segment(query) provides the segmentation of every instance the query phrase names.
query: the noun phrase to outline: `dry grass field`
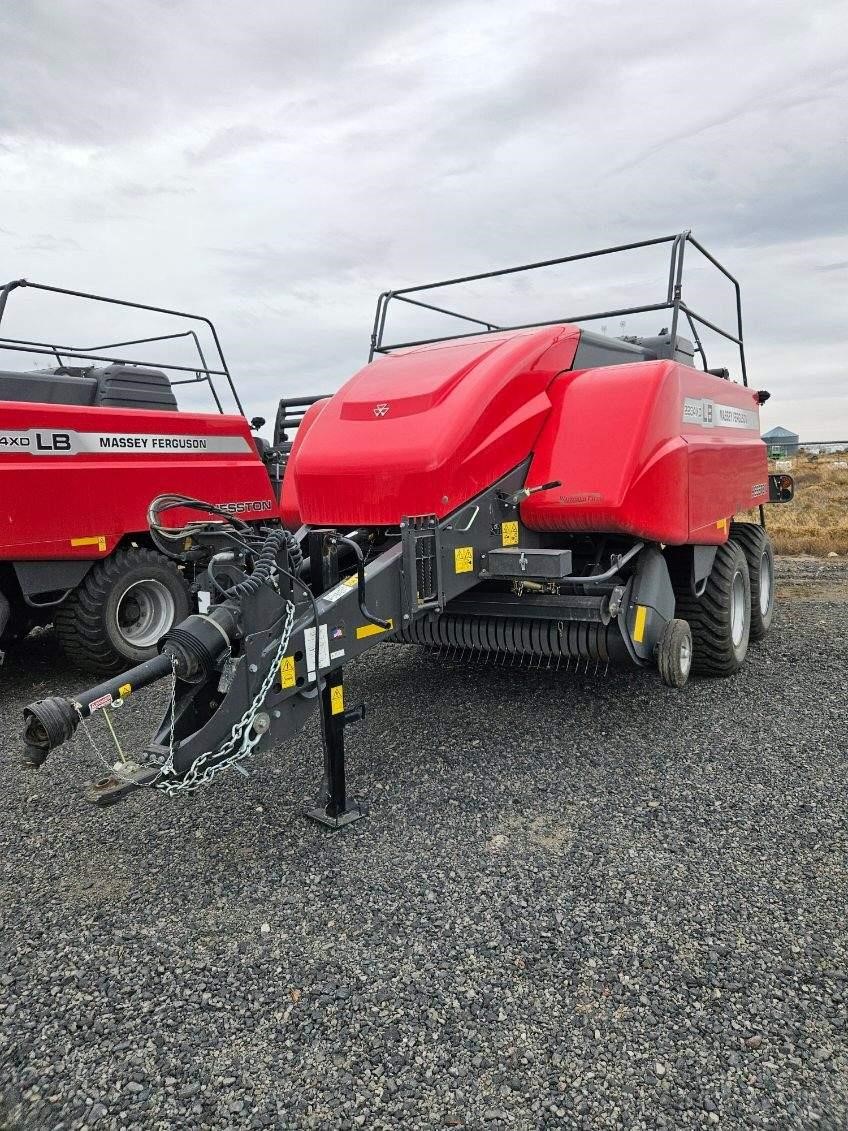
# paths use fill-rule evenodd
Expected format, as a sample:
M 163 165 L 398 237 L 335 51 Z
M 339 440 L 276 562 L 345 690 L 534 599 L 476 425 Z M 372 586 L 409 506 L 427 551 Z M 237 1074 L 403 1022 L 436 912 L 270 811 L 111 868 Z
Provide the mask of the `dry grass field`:
M 795 498 L 791 503 L 770 505 L 765 513 L 768 529 L 778 554 L 826 556 L 829 552 L 848 555 L 848 467 L 838 465 L 848 463 L 848 453 L 814 455 L 803 453 L 792 457 L 789 472 L 795 479 Z M 755 511 L 739 517 L 757 517 Z M 780 470 L 770 461 L 770 471 Z

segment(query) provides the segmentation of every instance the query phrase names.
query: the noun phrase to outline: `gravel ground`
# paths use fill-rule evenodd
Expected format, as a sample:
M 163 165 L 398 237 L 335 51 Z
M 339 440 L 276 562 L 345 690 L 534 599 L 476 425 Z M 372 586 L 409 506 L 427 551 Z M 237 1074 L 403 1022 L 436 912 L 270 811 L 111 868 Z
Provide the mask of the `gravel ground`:
M 95 767 L 83 739 L 32 774 L 16 764 L 20 707 L 49 691 L 68 693 L 88 680 L 62 663 L 50 632 L 34 635 L 0 673 L 4 707 L 0 911 L 0 1128 L 373 1128 L 702 1127 L 843 1128 L 848 1127 L 846 718 L 848 567 L 841 562 L 782 562 L 779 625 L 735 680 L 695 682 L 678 694 L 649 674 L 623 669 L 604 678 L 459 666 L 404 648 L 382 645 L 351 670 L 348 701 L 366 698 L 370 719 L 349 732 L 350 773 L 372 802 L 372 817 L 334 835 L 298 816 L 320 773 L 315 726 L 284 750 L 256 759 L 249 781 L 231 773 L 194 799 L 170 800 L 145 792 L 103 813 L 84 805 L 77 786 Z M 119 716 L 126 738 L 144 743 L 162 698 L 154 690 Z

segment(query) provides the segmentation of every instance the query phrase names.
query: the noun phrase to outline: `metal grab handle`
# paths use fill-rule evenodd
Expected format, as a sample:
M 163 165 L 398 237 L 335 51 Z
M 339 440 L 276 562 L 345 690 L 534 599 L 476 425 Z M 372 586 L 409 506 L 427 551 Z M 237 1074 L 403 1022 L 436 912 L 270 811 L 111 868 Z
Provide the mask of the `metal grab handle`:
M 556 488 L 562 486 L 561 480 L 554 480 L 538 486 L 530 487 L 523 487 L 507 498 L 509 503 L 514 506 L 533 495 L 541 492 L 545 492 Z
M 378 617 L 369 611 L 366 604 L 365 583 L 365 568 L 364 555 L 360 546 L 352 539 L 337 533 L 333 533 L 327 536 L 334 544 L 342 543 L 354 551 L 357 561 L 357 590 L 359 609 L 366 620 L 383 629 L 388 629 L 392 627 L 392 622 Z

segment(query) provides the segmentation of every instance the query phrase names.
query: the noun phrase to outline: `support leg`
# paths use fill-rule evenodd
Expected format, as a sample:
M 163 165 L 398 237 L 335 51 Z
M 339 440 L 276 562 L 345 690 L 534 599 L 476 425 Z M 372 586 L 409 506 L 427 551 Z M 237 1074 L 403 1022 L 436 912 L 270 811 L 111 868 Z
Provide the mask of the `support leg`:
M 363 706 L 347 711 L 344 706 L 343 672 L 339 669 L 328 677 L 320 694 L 320 709 L 322 713 L 326 744 L 324 759 L 324 776 L 317 806 L 306 811 L 307 817 L 331 828 L 339 828 L 369 814 L 367 803 L 348 796 L 346 789 L 344 739 L 345 726 L 364 717 Z
M 305 811 L 307 817 L 330 828 L 340 828 L 368 814 L 367 803 L 348 797 L 346 790 L 344 732 L 347 725 L 364 717 L 364 706 L 346 710 L 344 699 L 343 669 L 339 668 L 325 676 L 319 696 L 319 707 L 324 738 L 324 774 L 317 805 Z M 322 531 L 310 532 L 309 550 L 314 592 L 318 595 L 336 585 L 339 577 L 336 545 L 328 541 Z

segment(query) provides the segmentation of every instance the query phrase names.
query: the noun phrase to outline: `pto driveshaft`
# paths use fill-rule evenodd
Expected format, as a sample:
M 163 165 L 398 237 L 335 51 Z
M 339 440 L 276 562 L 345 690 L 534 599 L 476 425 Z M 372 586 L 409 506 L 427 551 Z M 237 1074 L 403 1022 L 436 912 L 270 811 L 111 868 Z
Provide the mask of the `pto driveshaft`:
M 31 703 L 24 710 L 24 763 L 35 768 L 43 764 L 49 752 L 72 737 L 80 721 L 99 709 L 121 701 L 133 693 L 171 674 L 188 683 L 195 683 L 207 677 L 230 650 L 238 634 L 236 607 L 225 602 L 207 615 L 197 613 L 187 618 L 163 638 L 161 654 L 70 699 L 65 697 L 51 697 Z

